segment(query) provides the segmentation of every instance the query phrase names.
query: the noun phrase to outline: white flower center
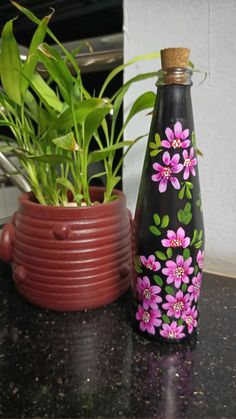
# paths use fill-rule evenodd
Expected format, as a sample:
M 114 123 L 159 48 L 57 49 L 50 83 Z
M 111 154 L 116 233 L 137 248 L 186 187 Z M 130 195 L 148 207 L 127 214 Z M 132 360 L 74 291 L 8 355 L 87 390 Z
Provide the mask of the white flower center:
M 175 302 L 173 305 L 174 311 L 179 312 L 181 312 L 183 310 L 184 306 L 184 305 L 183 301 L 177 301 L 179 302 Z
M 175 332 L 171 330 L 171 331 L 168 332 L 168 338 L 171 339 L 175 339 L 176 337 L 176 333 Z
M 150 314 L 146 311 L 145 310 L 142 316 L 142 319 L 144 323 L 148 323 L 150 320 Z
M 143 292 L 143 297 L 144 295 L 145 299 L 150 300 L 151 298 L 151 293 L 149 289 L 145 289 Z
M 172 147 L 176 149 L 177 148 L 181 148 L 182 144 L 182 141 L 179 139 L 174 139 L 172 143 Z
M 162 173 L 164 177 L 169 178 L 171 177 L 171 168 L 170 167 L 166 167 L 164 168 Z
M 182 246 L 182 240 L 178 239 L 174 239 L 170 241 L 170 243 L 171 247 L 178 247 Z
M 147 264 L 146 267 L 151 270 L 153 270 L 153 264 L 151 262 Z
M 191 325 L 193 322 L 193 318 L 191 315 L 186 318 L 186 323 L 187 325 Z
M 184 276 L 184 272 L 185 272 L 183 267 L 177 267 L 175 270 L 174 275 L 178 278 L 182 278 L 183 274 Z
M 195 284 L 194 285 L 194 291 L 197 292 L 200 290 L 200 285 L 201 284 L 197 283 Z
M 191 159 L 187 158 L 189 159 L 185 159 L 184 164 L 184 166 L 188 166 L 187 167 L 191 166 Z

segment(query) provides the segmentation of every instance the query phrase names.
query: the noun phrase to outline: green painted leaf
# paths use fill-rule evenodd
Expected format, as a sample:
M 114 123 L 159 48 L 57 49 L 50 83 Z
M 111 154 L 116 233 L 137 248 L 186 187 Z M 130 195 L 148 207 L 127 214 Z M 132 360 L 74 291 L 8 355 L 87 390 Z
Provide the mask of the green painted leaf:
M 168 316 L 164 314 L 163 313 L 162 318 L 163 322 L 169 324 L 170 324 L 170 320 Z
M 161 222 L 160 217 L 156 212 L 153 216 L 154 223 L 158 226 L 160 223 Z
M 202 157 L 203 157 L 203 154 L 201 150 L 197 148 L 196 150 L 196 154 Z
M 162 252 L 160 251 L 156 251 L 155 254 L 159 259 L 164 261 L 167 260 L 167 259 L 166 255 Z
M 188 189 L 193 189 L 193 185 L 192 182 L 186 181 L 185 180 L 185 185 L 186 185 Z
M 172 249 L 173 248 L 168 248 L 167 250 L 167 254 L 168 258 L 171 258 L 172 256 L 172 252 L 173 254 Z
M 184 212 L 181 208 L 178 212 L 178 218 L 181 223 L 183 222 L 185 217 Z
M 198 265 L 195 265 L 194 270 L 194 275 L 196 276 L 198 273 Z
M 184 283 L 181 288 L 184 293 L 187 289 L 187 284 Z
M 195 243 L 197 239 L 198 235 L 198 231 L 196 228 L 194 231 L 192 240 L 190 244 L 191 245 Z
M 190 256 L 190 250 L 187 248 L 186 247 L 183 251 L 183 256 L 184 260 L 187 260 Z
M 156 149 L 158 150 L 153 150 L 150 152 L 150 156 L 155 156 L 159 154 L 162 150 L 161 148 L 160 150 Z
M 156 283 L 161 287 L 163 285 L 163 281 L 161 277 L 157 275 L 154 275 L 153 278 Z
M 21 93 L 20 89 L 21 79 L 21 73 L 22 67 L 18 45 L 14 36 L 13 31 L 13 23 L 14 19 L 7 22 L 3 28 L 1 36 L 1 82 L 8 96 L 15 102 L 20 105 L 21 103 Z
M 165 289 L 166 293 L 169 294 L 174 295 L 174 293 L 175 293 L 173 288 L 170 286 L 166 286 Z
M 142 273 L 143 272 L 141 268 L 140 267 L 136 265 L 135 268 L 136 272 L 138 273 Z
M 157 144 L 153 142 L 150 142 L 149 145 L 150 148 L 153 149 L 157 149 Z
M 184 185 L 179 192 L 178 197 L 180 198 L 178 199 L 183 199 L 185 191 L 185 185 Z
M 191 211 L 191 203 L 186 203 L 184 210 L 185 213 L 190 213 Z
M 203 235 L 203 230 L 200 230 L 198 236 L 198 240 L 201 240 Z
M 155 135 L 155 142 L 157 146 L 157 147 L 161 147 L 161 139 L 159 134 L 157 132 Z
M 184 322 L 183 319 L 180 318 L 178 321 L 178 326 L 183 325 Z
M 169 217 L 168 215 L 164 215 L 162 219 L 161 226 L 161 228 L 166 228 L 169 224 Z
M 196 249 L 197 249 L 201 248 L 202 244 L 202 240 L 199 241 L 194 244 L 194 245 Z
M 153 225 L 149 227 L 149 231 L 155 235 L 158 236 L 162 235 L 161 234 L 160 230 L 155 226 L 154 227 Z
M 186 225 L 190 223 L 192 219 L 192 215 L 193 214 L 189 213 L 188 214 L 184 216 L 183 223 Z
M 196 138 L 194 130 L 192 133 L 192 143 L 194 148 L 196 149 Z
M 188 199 L 192 199 L 192 195 L 189 189 L 187 187 L 186 190 L 186 195 Z

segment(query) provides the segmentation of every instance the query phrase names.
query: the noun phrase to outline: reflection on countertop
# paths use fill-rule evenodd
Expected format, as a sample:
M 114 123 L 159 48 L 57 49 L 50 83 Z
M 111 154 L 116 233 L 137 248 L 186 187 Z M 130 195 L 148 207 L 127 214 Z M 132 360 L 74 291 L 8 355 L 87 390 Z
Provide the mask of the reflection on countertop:
M 176 345 L 166 344 L 156 344 L 145 340 L 133 331 L 129 319 L 130 299 L 128 293 L 115 303 L 97 310 L 78 313 L 58 313 L 34 307 L 22 299 L 17 293 L 12 282 L 9 268 L 0 265 L 0 417 L 4 417 L 95 418 L 197 418 L 233 418 L 236 414 L 236 400 L 235 396 L 236 384 L 235 349 L 236 339 L 235 318 L 236 296 L 236 280 L 205 274 L 200 305 L 201 317 L 197 336 L 188 342 Z

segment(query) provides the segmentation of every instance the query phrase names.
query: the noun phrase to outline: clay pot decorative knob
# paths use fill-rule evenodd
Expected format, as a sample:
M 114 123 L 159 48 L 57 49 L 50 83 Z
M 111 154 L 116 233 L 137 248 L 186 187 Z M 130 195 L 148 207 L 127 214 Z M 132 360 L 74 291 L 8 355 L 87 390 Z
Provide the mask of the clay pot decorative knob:
M 68 225 L 67 224 L 63 224 L 57 223 L 53 228 L 53 233 L 55 237 L 59 240 L 63 240 L 67 238 L 70 232 L 70 229 Z

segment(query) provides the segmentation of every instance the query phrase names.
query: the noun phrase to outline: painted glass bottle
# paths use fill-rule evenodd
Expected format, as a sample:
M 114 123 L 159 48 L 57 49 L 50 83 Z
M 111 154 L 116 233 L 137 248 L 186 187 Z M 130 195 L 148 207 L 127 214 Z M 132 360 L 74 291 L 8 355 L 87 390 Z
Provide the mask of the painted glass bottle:
M 153 114 L 139 191 L 134 223 L 135 245 L 135 266 L 136 272 L 134 284 L 135 304 L 135 326 L 140 333 L 158 340 L 179 341 L 189 336 L 193 336 L 197 326 L 199 314 L 198 309 L 198 302 L 201 286 L 204 251 L 204 231 L 198 169 L 198 163 L 190 91 L 192 83 L 191 79 L 192 71 L 188 66 L 189 60 L 189 50 L 184 48 L 169 48 L 161 51 L 162 68 L 159 72 L 157 96 Z

